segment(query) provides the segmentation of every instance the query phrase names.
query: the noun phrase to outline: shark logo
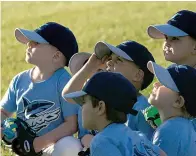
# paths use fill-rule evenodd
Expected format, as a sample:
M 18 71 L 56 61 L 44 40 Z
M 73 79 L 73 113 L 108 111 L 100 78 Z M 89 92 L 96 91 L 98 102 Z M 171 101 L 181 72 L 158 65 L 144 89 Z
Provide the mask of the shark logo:
M 55 104 L 55 103 L 50 101 L 44 100 L 38 100 L 30 102 L 29 100 L 23 97 L 23 104 L 21 112 L 18 112 L 17 116 L 22 116 L 26 122 L 30 125 L 31 128 L 37 132 L 41 131 L 42 129 L 47 127 L 50 123 L 58 119 L 60 115 L 61 110 L 59 109 L 61 108 L 52 109 L 51 111 L 51 109 Z
M 146 156 L 146 154 L 139 151 L 139 150 L 135 144 L 133 148 L 134 148 L 133 152 L 134 150 L 134 156 Z
M 146 155 L 151 156 L 159 156 L 159 154 L 158 154 L 150 147 L 146 145 L 145 145 L 143 141 L 140 142 L 141 147 L 143 147 L 143 151 L 141 152 L 135 144 L 134 147 L 134 156 L 148 156 Z

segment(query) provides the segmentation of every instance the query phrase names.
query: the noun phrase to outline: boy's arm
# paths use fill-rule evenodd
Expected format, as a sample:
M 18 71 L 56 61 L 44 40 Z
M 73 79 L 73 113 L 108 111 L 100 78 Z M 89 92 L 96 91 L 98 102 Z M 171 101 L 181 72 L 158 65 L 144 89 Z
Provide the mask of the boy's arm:
M 11 113 L 7 111 L 2 108 L 0 108 L 1 118 L 1 123 L 8 118 L 12 116 L 13 113 Z
M 160 156 L 167 156 L 165 152 L 162 150 L 160 150 Z
M 90 134 L 88 134 L 84 135 L 81 139 L 81 142 L 82 144 L 85 148 L 89 148 L 90 146 L 90 144 L 94 136 Z
M 87 79 L 91 77 L 92 74 L 96 73 L 99 68 L 104 65 L 105 61 L 107 60 L 107 56 L 102 59 L 103 60 L 98 59 L 96 55 L 93 53 L 86 64 L 73 76 L 65 86 L 62 92 L 62 96 L 68 93 L 69 93 L 81 90 L 84 84 L 87 80 Z M 68 102 L 73 103 L 77 103 L 74 100 L 70 99 L 66 99 Z
M 70 136 L 77 132 L 77 115 L 72 115 L 74 116 L 67 117 L 65 118 L 65 122 L 63 123 L 55 129 L 42 136 L 35 138 L 34 143 L 34 148 L 36 152 L 38 152 L 47 147 L 55 143 L 60 139 L 66 136 Z
M 16 75 L 12 80 L 9 85 L 9 87 L 6 92 L 2 99 L 1 98 L 0 105 L 1 121 L 0 125 L 1 124 L 2 124 L 4 120 L 12 116 L 14 112 L 15 112 L 17 108 L 16 103 L 15 85 L 16 82 L 18 78 Z M 1 127 L 1 139 L 3 136 L 2 130 L 3 130 Z
M 0 116 L 3 117 L 5 117 L 2 115 L 5 115 L 6 118 L 11 116 L 15 111 L 16 113 L 17 108 L 16 103 L 16 83 L 18 79 L 18 76 L 15 76 L 11 81 L 9 85 L 9 88 L 8 88 L 0 102 L 1 113 L 4 113 Z

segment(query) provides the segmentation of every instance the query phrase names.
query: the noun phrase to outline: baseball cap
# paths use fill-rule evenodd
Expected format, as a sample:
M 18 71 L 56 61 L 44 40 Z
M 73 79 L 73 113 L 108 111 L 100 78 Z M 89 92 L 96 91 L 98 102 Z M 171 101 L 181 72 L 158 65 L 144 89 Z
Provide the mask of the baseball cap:
M 190 36 L 195 39 L 196 39 L 196 12 L 194 12 L 187 10 L 180 10 L 182 11 L 178 11 L 173 17 L 172 16 L 166 24 L 156 25 L 152 25 L 148 27 L 147 31 L 149 36 L 153 38 L 158 39 L 165 38 L 164 35 L 178 37 L 186 36 Z
M 16 28 L 15 31 L 15 36 L 18 41 L 24 44 L 26 44 L 30 41 L 38 42 L 39 43 L 50 44 L 55 47 L 60 51 L 63 53 L 67 60 L 67 62 L 66 66 L 67 66 L 69 61 L 73 54 L 77 53 L 78 51 L 78 44 L 76 39 L 73 33 L 69 28 L 65 27 L 64 26 L 54 22 L 49 22 L 44 24 L 38 28 L 32 31 L 19 28 Z
M 155 63 L 150 61 L 147 65 L 149 70 L 153 73 L 154 73 L 157 78 L 161 84 L 170 89 L 176 92 L 177 92 L 184 97 L 185 101 L 185 106 L 188 113 L 193 116 L 196 116 L 196 103 L 195 105 L 196 97 L 196 89 L 195 91 L 196 85 L 196 80 L 195 82 L 196 76 L 196 69 L 187 65 L 181 65 L 173 64 L 171 65 L 166 69 L 160 66 Z
M 127 60 L 132 61 L 143 70 L 144 74 L 144 78 L 143 83 L 141 89 L 142 90 L 146 88 L 150 85 L 153 80 L 154 76 L 147 68 L 147 65 L 148 61 L 152 61 L 155 62 L 155 61 L 152 55 L 145 46 L 144 46 L 137 42 L 133 41 L 126 41 L 116 46 L 116 47 L 108 43 L 101 41 L 95 45 L 95 47 L 94 51 L 98 58 L 101 58 L 106 55 L 110 55 L 112 52 L 121 57 Z
M 73 75 L 79 71 L 84 65 L 88 60 L 90 58 L 91 54 L 86 52 L 81 52 L 74 54 L 70 59 L 69 64 L 68 66 L 72 74 Z
M 137 92 L 135 88 L 123 75 L 119 73 L 107 72 L 99 72 L 95 74 L 94 74 L 87 83 L 86 83 L 81 91 L 73 92 L 74 93 L 65 94 L 64 97 L 65 99 L 68 98 L 74 99 L 77 103 L 82 104 L 83 102 L 82 97 L 86 95 L 89 95 L 94 97 L 100 100 L 103 100 L 106 104 L 107 105 L 116 110 L 127 114 L 132 113 L 130 114 L 137 115 L 137 111 L 132 109 L 133 105 L 136 103 L 137 99 Z

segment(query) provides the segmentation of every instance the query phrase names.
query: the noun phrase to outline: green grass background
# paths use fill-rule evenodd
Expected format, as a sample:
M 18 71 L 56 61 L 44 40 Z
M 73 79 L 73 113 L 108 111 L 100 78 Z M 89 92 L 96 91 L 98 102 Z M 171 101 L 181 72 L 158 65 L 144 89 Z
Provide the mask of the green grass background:
M 125 40 L 135 40 L 145 45 L 153 54 L 156 60 L 156 62 L 166 67 L 169 63 L 164 60 L 162 52 L 162 40 L 154 40 L 149 37 L 146 32 L 147 27 L 152 24 L 157 24 L 164 23 L 178 11 L 184 9 L 195 10 L 196 2 L 5 2 L 5 1 L 1 3 L 1 95 L 3 96 L 13 76 L 22 71 L 32 67 L 32 65 L 28 64 L 24 61 L 25 55 L 25 50 L 26 46 L 21 44 L 15 39 L 14 32 L 15 28 L 23 28 L 32 30 L 49 21 L 54 21 L 62 24 L 70 28 L 74 33 L 78 41 L 80 51 L 93 52 L 93 48 L 97 41 L 103 40 L 115 45 Z M 143 92 L 147 97 L 152 87 L 152 85 Z M 3 150 L 2 155 L 6 156 L 11 154 Z

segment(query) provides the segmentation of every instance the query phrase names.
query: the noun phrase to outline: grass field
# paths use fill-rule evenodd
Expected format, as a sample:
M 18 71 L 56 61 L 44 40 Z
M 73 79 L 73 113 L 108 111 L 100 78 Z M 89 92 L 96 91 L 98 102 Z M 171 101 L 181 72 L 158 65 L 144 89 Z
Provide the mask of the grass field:
M 153 54 L 157 62 L 165 67 L 169 64 L 165 61 L 162 54 L 162 41 L 160 40 L 156 41 L 149 38 L 146 32 L 146 28 L 151 24 L 165 23 L 173 14 L 179 10 L 184 9 L 195 10 L 196 2 L 1 2 L 1 18 L 2 16 L 1 25 L 1 96 L 5 93 L 11 79 L 19 72 L 31 67 L 33 66 L 28 64 L 24 61 L 25 53 L 25 46 L 17 42 L 14 36 L 14 30 L 16 27 L 30 29 L 32 30 L 46 22 L 51 21 L 56 21 L 72 29 L 79 43 L 79 50 L 82 51 L 92 52 L 95 44 L 98 40 L 103 40 L 115 45 L 125 40 L 135 40 L 145 45 Z M 151 88 L 151 86 L 143 92 L 147 96 Z M 3 152 L 3 156 L 9 155 L 7 152 Z

